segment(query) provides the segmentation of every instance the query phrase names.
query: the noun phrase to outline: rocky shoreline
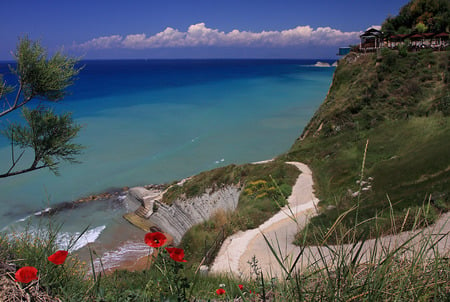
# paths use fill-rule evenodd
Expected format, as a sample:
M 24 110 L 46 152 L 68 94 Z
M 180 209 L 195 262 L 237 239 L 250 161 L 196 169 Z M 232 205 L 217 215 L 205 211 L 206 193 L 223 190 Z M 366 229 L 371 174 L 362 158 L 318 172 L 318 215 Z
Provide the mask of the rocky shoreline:
M 128 187 L 124 187 L 120 188 L 113 188 L 101 193 L 96 194 L 92 194 L 85 197 L 82 197 L 74 201 L 67 201 L 56 204 L 51 207 L 42 210 L 35 213 L 35 216 L 50 216 L 64 210 L 73 209 L 91 202 L 98 201 L 110 201 L 120 203 L 122 203 L 121 196 L 126 196 L 131 188 Z M 164 190 L 169 185 L 165 184 L 150 184 L 142 187 L 148 190 Z

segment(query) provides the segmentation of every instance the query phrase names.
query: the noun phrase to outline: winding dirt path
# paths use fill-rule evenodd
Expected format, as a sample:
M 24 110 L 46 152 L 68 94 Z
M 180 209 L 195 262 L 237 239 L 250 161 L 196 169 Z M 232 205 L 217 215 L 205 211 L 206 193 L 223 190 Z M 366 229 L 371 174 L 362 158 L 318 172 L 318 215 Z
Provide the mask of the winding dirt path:
M 292 189 L 292 193 L 288 199 L 288 206 L 283 207 L 280 211 L 256 229 L 248 230 L 244 232 L 239 232 L 227 238 L 223 244 L 210 270 L 211 272 L 216 273 L 222 272 L 225 273 L 230 272 L 234 274 L 248 274 L 250 266 L 248 263 L 254 256 L 258 261 L 258 265 L 265 271 L 275 273 L 280 267 L 262 235 L 264 233 L 267 239 L 282 252 L 283 255 L 292 255 L 294 251 L 298 251 L 298 247 L 292 244 L 296 233 L 305 225 L 311 215 L 315 214 L 315 207 L 318 201 L 313 192 L 313 183 L 311 170 L 304 164 L 297 162 L 287 162 L 296 166 L 301 172 L 295 184 Z
M 264 235 L 275 249 L 278 256 L 282 260 L 285 267 L 289 268 L 299 253 L 301 248 L 292 244 L 298 230 L 304 227 L 311 216 L 316 214 L 315 208 L 318 202 L 314 194 L 311 170 L 304 164 L 297 162 L 287 162 L 296 166 L 302 172 L 299 176 L 288 199 L 288 205 L 283 208 L 276 214 L 256 229 L 239 232 L 227 238 L 223 244 L 210 270 L 213 273 L 229 273 L 239 276 L 252 276 L 250 264 L 255 258 L 258 262 L 258 266 L 267 276 L 282 276 L 286 275 L 270 249 L 264 237 Z M 381 257 L 408 241 L 408 247 L 403 254 L 406 256 L 421 252 L 422 249 L 434 246 L 434 251 L 438 250 L 441 255 L 450 255 L 450 213 L 446 213 L 433 225 L 420 231 L 400 233 L 394 236 L 387 236 L 379 239 L 367 240 L 361 248 L 359 256 L 359 262 L 367 262 L 373 256 Z M 342 245 L 326 247 L 307 247 L 304 251 L 297 264 L 296 269 L 307 266 L 323 267 L 326 261 L 328 265 L 335 263 L 335 251 L 340 251 L 339 255 L 345 255 L 349 259 L 354 256 L 358 248 L 352 245 Z M 433 254 L 433 248 L 424 253 Z M 427 243 L 422 245 L 421 241 L 426 239 Z

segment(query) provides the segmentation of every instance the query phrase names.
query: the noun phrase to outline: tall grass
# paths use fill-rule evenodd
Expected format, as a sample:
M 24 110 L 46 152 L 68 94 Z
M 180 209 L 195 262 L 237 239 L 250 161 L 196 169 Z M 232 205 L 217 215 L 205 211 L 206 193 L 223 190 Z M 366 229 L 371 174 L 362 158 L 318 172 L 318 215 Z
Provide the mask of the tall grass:
M 240 231 L 255 228 L 279 211 L 280 207 L 286 204 L 286 196 L 290 195 L 294 184 L 300 172 L 296 167 L 280 161 L 274 161 L 266 164 L 247 164 L 239 166 L 229 166 L 202 173 L 193 178 L 184 185 L 186 191 L 198 181 L 201 187 L 217 187 L 223 185 L 215 183 L 219 180 L 223 181 L 225 179 L 240 183 L 241 191 L 237 208 L 234 212 L 219 211 L 210 219 L 191 228 L 184 236 L 181 244 L 191 258 L 198 262 L 210 251 L 211 261 L 217 252 L 216 243 L 219 239 L 219 245 L 228 236 Z M 218 239 L 220 234 L 224 235 Z
M 301 140 L 297 140 L 288 152 L 279 158 L 288 161 L 302 161 L 309 165 L 314 174 L 315 189 L 323 211 L 310 222 L 329 228 L 338 217 L 353 207 L 356 202 L 360 203 L 357 219 L 355 215 L 346 215 L 341 223 L 349 230 L 356 223 L 375 217 L 380 218 L 364 224 L 371 230 L 382 228 L 387 234 L 390 228 L 390 215 L 394 214 L 397 226 L 401 224 L 409 210 L 409 218 L 421 213 L 422 203 L 431 198 L 431 207 L 427 217 L 423 216 L 420 221 L 431 223 L 438 217 L 440 212 L 450 210 L 450 158 L 448 151 L 450 147 L 450 122 L 448 106 L 449 86 L 448 77 L 450 52 L 439 52 L 422 51 L 402 57 L 397 52 L 385 49 L 382 53 L 382 60 L 377 62 L 376 55 L 361 56 L 354 61 L 344 58 L 337 67 L 329 93 L 326 99 L 305 129 Z M 359 170 L 360 157 L 370 137 L 370 151 L 367 155 L 364 175 L 372 180 L 363 195 L 355 198 L 352 194 L 360 190 L 357 180 L 367 182 L 367 179 L 360 179 Z M 414 218 L 405 222 L 405 229 L 413 227 Z M 388 203 L 387 194 L 393 203 Z M 376 236 L 375 231 L 368 236 Z
M 9 294 L 2 293 L 7 297 L 1 297 L 2 301 L 22 301 L 20 297 L 24 298 L 31 295 L 33 301 L 56 301 L 53 299 L 48 300 L 42 297 L 48 297 L 57 296 L 64 301 L 82 301 L 91 297 L 90 285 L 86 277 L 84 264 L 74 256 L 69 256 L 64 265 L 56 265 L 46 259 L 51 255 L 58 250 L 57 243 L 57 237 L 60 227 L 49 223 L 47 225 L 36 227 L 26 227 L 24 231 L 8 234 L 0 234 L 0 276 L 3 284 L 14 279 L 14 272 L 21 267 L 30 266 L 37 268 L 39 281 L 34 287 L 29 287 L 33 291 L 23 291 L 21 286 L 11 287 Z M 71 240 L 66 248 L 68 251 L 80 237 Z
M 360 204 L 358 219 L 362 221 L 374 217 L 378 217 L 377 222 L 373 221 L 366 224 L 370 229 L 383 228 L 387 234 L 390 228 L 391 207 L 386 196 L 392 201 L 392 209 L 398 225 L 401 225 L 409 208 L 410 213 L 404 229 L 413 227 L 415 214 L 424 213 L 421 209 L 423 202 L 428 203 L 431 194 L 431 206 L 427 217 L 423 216 L 421 221 L 431 223 L 443 212 L 450 210 L 449 186 L 450 182 L 450 158 L 447 151 L 450 147 L 449 135 L 450 131 L 450 119 L 440 116 L 428 116 L 430 117 L 411 118 L 405 121 L 386 121 L 383 125 L 362 131 L 351 130 L 332 137 L 307 138 L 292 148 L 283 158 L 290 161 L 302 160 L 308 164 L 313 172 L 316 194 L 320 200 L 321 213 L 310 221 L 317 225 L 325 225 L 328 229 L 340 215 L 353 207 L 358 199 Z M 367 154 L 364 173 L 364 183 L 370 183 L 361 194 L 355 197 L 351 194 L 360 190 L 360 178 L 361 158 L 368 138 L 370 138 L 369 150 Z M 355 223 L 355 215 L 349 215 L 344 218 L 342 225 L 350 229 Z
M 58 249 L 56 241 L 60 227 L 49 224 L 37 229 L 27 229 L 21 233 L 0 236 L 0 301 L 230 301 L 450 301 L 450 286 L 449 223 L 450 215 L 446 214 L 435 226 L 428 226 L 428 217 L 432 209 L 430 198 L 417 210 L 409 209 L 400 221 L 395 214 L 393 205 L 388 195 L 389 212 L 387 216 L 390 228 L 378 227 L 379 217 L 365 218 L 362 210 L 364 199 L 358 199 L 353 206 L 336 217 L 330 225 L 309 225 L 297 236 L 298 253 L 288 258 L 280 246 L 264 237 L 282 272 L 276 275 L 260 266 L 256 257 L 249 262 L 251 275 L 206 275 L 198 269 L 200 265 L 208 262 L 201 258 L 208 250 L 202 241 L 206 238 L 217 241 L 217 236 L 210 233 L 220 227 L 223 233 L 229 232 L 236 214 L 218 212 L 212 221 L 206 222 L 183 240 L 189 243 L 188 265 L 172 261 L 161 247 L 156 256 L 149 254 L 149 264 L 146 269 L 136 272 L 118 270 L 106 275 L 103 270 L 95 271 L 93 264 L 98 255 L 91 251 L 92 272 L 88 275 L 86 266 L 82 266 L 78 259 L 72 255 L 63 265 L 56 266 L 46 258 Z M 256 179 L 247 181 L 245 188 L 248 200 L 286 195 L 274 179 L 274 189 L 266 180 Z M 14 282 L 14 271 L 23 266 L 35 266 L 39 272 L 39 280 L 26 286 Z M 362 191 L 368 144 L 367 140 L 360 172 L 360 194 Z M 67 251 L 80 237 L 73 239 L 67 246 Z M 216 294 L 219 288 L 224 290 L 222 295 Z M 280 208 L 286 203 L 276 202 Z M 343 223 L 348 219 L 354 223 Z M 403 232 L 406 228 L 411 232 Z
M 349 244 L 347 240 L 338 240 L 335 245 L 307 246 L 300 247 L 295 262 L 290 267 L 279 261 L 283 273 L 281 287 L 276 291 L 284 293 L 284 298 L 288 300 L 307 301 L 447 301 L 450 297 L 450 263 L 448 249 L 448 240 L 449 232 L 443 229 L 449 218 L 445 218 L 441 226 L 433 227 L 400 234 L 393 227 L 391 236 L 376 236 L 376 239 L 368 240 L 367 233 L 360 232 L 358 225 L 346 231 L 348 238 L 353 238 Z M 332 225 L 336 229 L 340 229 L 340 221 Z M 276 254 L 276 247 L 271 247 L 272 252 Z M 365 221 L 361 221 L 360 225 L 364 225 Z M 355 210 L 352 215 L 357 215 Z M 417 221 L 421 216 L 416 216 Z
M 14 269 L 28 265 L 36 266 L 39 271 L 39 281 L 32 286 L 39 289 L 41 300 L 35 297 L 33 301 L 110 301 L 234 301 L 305 301 L 447 301 L 450 297 L 450 263 L 448 251 L 441 249 L 447 247 L 449 233 L 444 231 L 444 226 L 450 222 L 441 220 L 441 224 L 432 228 L 418 229 L 414 232 L 400 233 L 393 226 L 391 235 L 403 236 L 397 241 L 385 236 L 369 240 L 367 234 L 357 229 L 367 222 L 363 221 L 346 231 L 348 238 L 353 238 L 352 242 L 336 240 L 338 244 L 310 246 L 304 245 L 306 237 L 299 238 L 303 241 L 291 263 L 281 261 L 282 257 L 277 246 L 271 246 L 272 252 L 280 259 L 281 275 L 272 275 L 259 267 L 258 258 L 249 263 L 253 275 L 239 278 L 228 275 L 207 276 L 194 269 L 195 265 L 161 270 L 151 266 L 146 270 L 135 272 L 119 270 L 107 275 L 97 271 L 94 278 L 86 275 L 86 268 L 81 266 L 78 260 L 72 256 L 63 266 L 56 266 L 46 261 L 46 257 L 56 250 L 55 241 L 58 228 L 42 233 L 37 237 L 26 232 L 12 236 L 1 235 L 0 240 L 1 267 L 10 266 L 10 271 L 0 270 L 0 280 L 13 279 Z M 179 289 L 186 287 L 182 296 L 171 293 L 167 283 L 177 279 Z M 1 301 L 22 301 L 6 296 L 8 292 L 3 289 Z M 162 271 L 177 275 L 174 279 L 163 278 Z M 215 291 L 220 287 L 227 291 L 224 295 L 218 296 Z M 340 219 L 333 224 L 335 231 L 340 229 Z M 13 286 L 29 292 L 30 288 L 26 289 L 12 282 Z M 346 215 L 356 215 L 354 210 Z M 168 263 L 166 259 L 161 258 L 162 263 Z M 419 221 L 420 215 L 413 218 Z

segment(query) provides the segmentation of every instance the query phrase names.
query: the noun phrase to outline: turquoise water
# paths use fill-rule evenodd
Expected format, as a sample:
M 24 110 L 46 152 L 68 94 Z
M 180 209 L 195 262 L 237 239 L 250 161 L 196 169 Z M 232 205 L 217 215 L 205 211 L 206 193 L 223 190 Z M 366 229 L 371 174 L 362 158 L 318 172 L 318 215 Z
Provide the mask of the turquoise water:
M 58 105 L 57 110 L 74 112 L 74 118 L 83 126 L 77 141 L 87 147 L 80 158 L 82 164 L 64 165 L 60 168 L 61 176 L 56 176 L 44 170 L 0 180 L 0 229 L 10 225 L 18 225 L 18 221 L 38 211 L 62 202 L 120 187 L 170 182 L 207 170 L 233 163 L 243 163 L 268 159 L 288 150 L 325 97 L 330 85 L 334 68 L 312 67 L 316 60 L 266 61 L 247 61 L 208 60 L 204 61 L 156 61 L 145 68 L 137 61 L 86 62 L 86 67 L 81 73 L 70 97 L 64 102 Z M 121 223 L 120 215 L 126 210 L 117 202 L 101 202 L 94 205 L 87 205 L 71 211 L 67 210 L 55 215 L 53 219 L 64 221 L 65 229 L 72 233 L 89 225 L 91 230 L 98 228 L 95 236 L 106 234 L 113 223 Z M 2 171 L 9 165 L 10 149 L 4 139 L 0 144 L 0 167 Z

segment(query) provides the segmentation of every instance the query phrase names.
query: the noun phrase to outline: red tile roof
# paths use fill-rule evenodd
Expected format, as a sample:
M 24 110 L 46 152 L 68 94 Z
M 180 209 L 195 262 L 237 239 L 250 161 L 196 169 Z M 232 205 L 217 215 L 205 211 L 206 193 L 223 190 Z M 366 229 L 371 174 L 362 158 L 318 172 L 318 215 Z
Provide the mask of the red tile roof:
M 419 38 L 420 39 L 424 38 L 424 36 L 420 34 L 417 34 L 410 36 L 410 38 L 415 38 L 413 39 Z
M 436 35 L 434 36 L 436 37 L 448 37 L 449 35 L 450 34 L 444 32 Z

